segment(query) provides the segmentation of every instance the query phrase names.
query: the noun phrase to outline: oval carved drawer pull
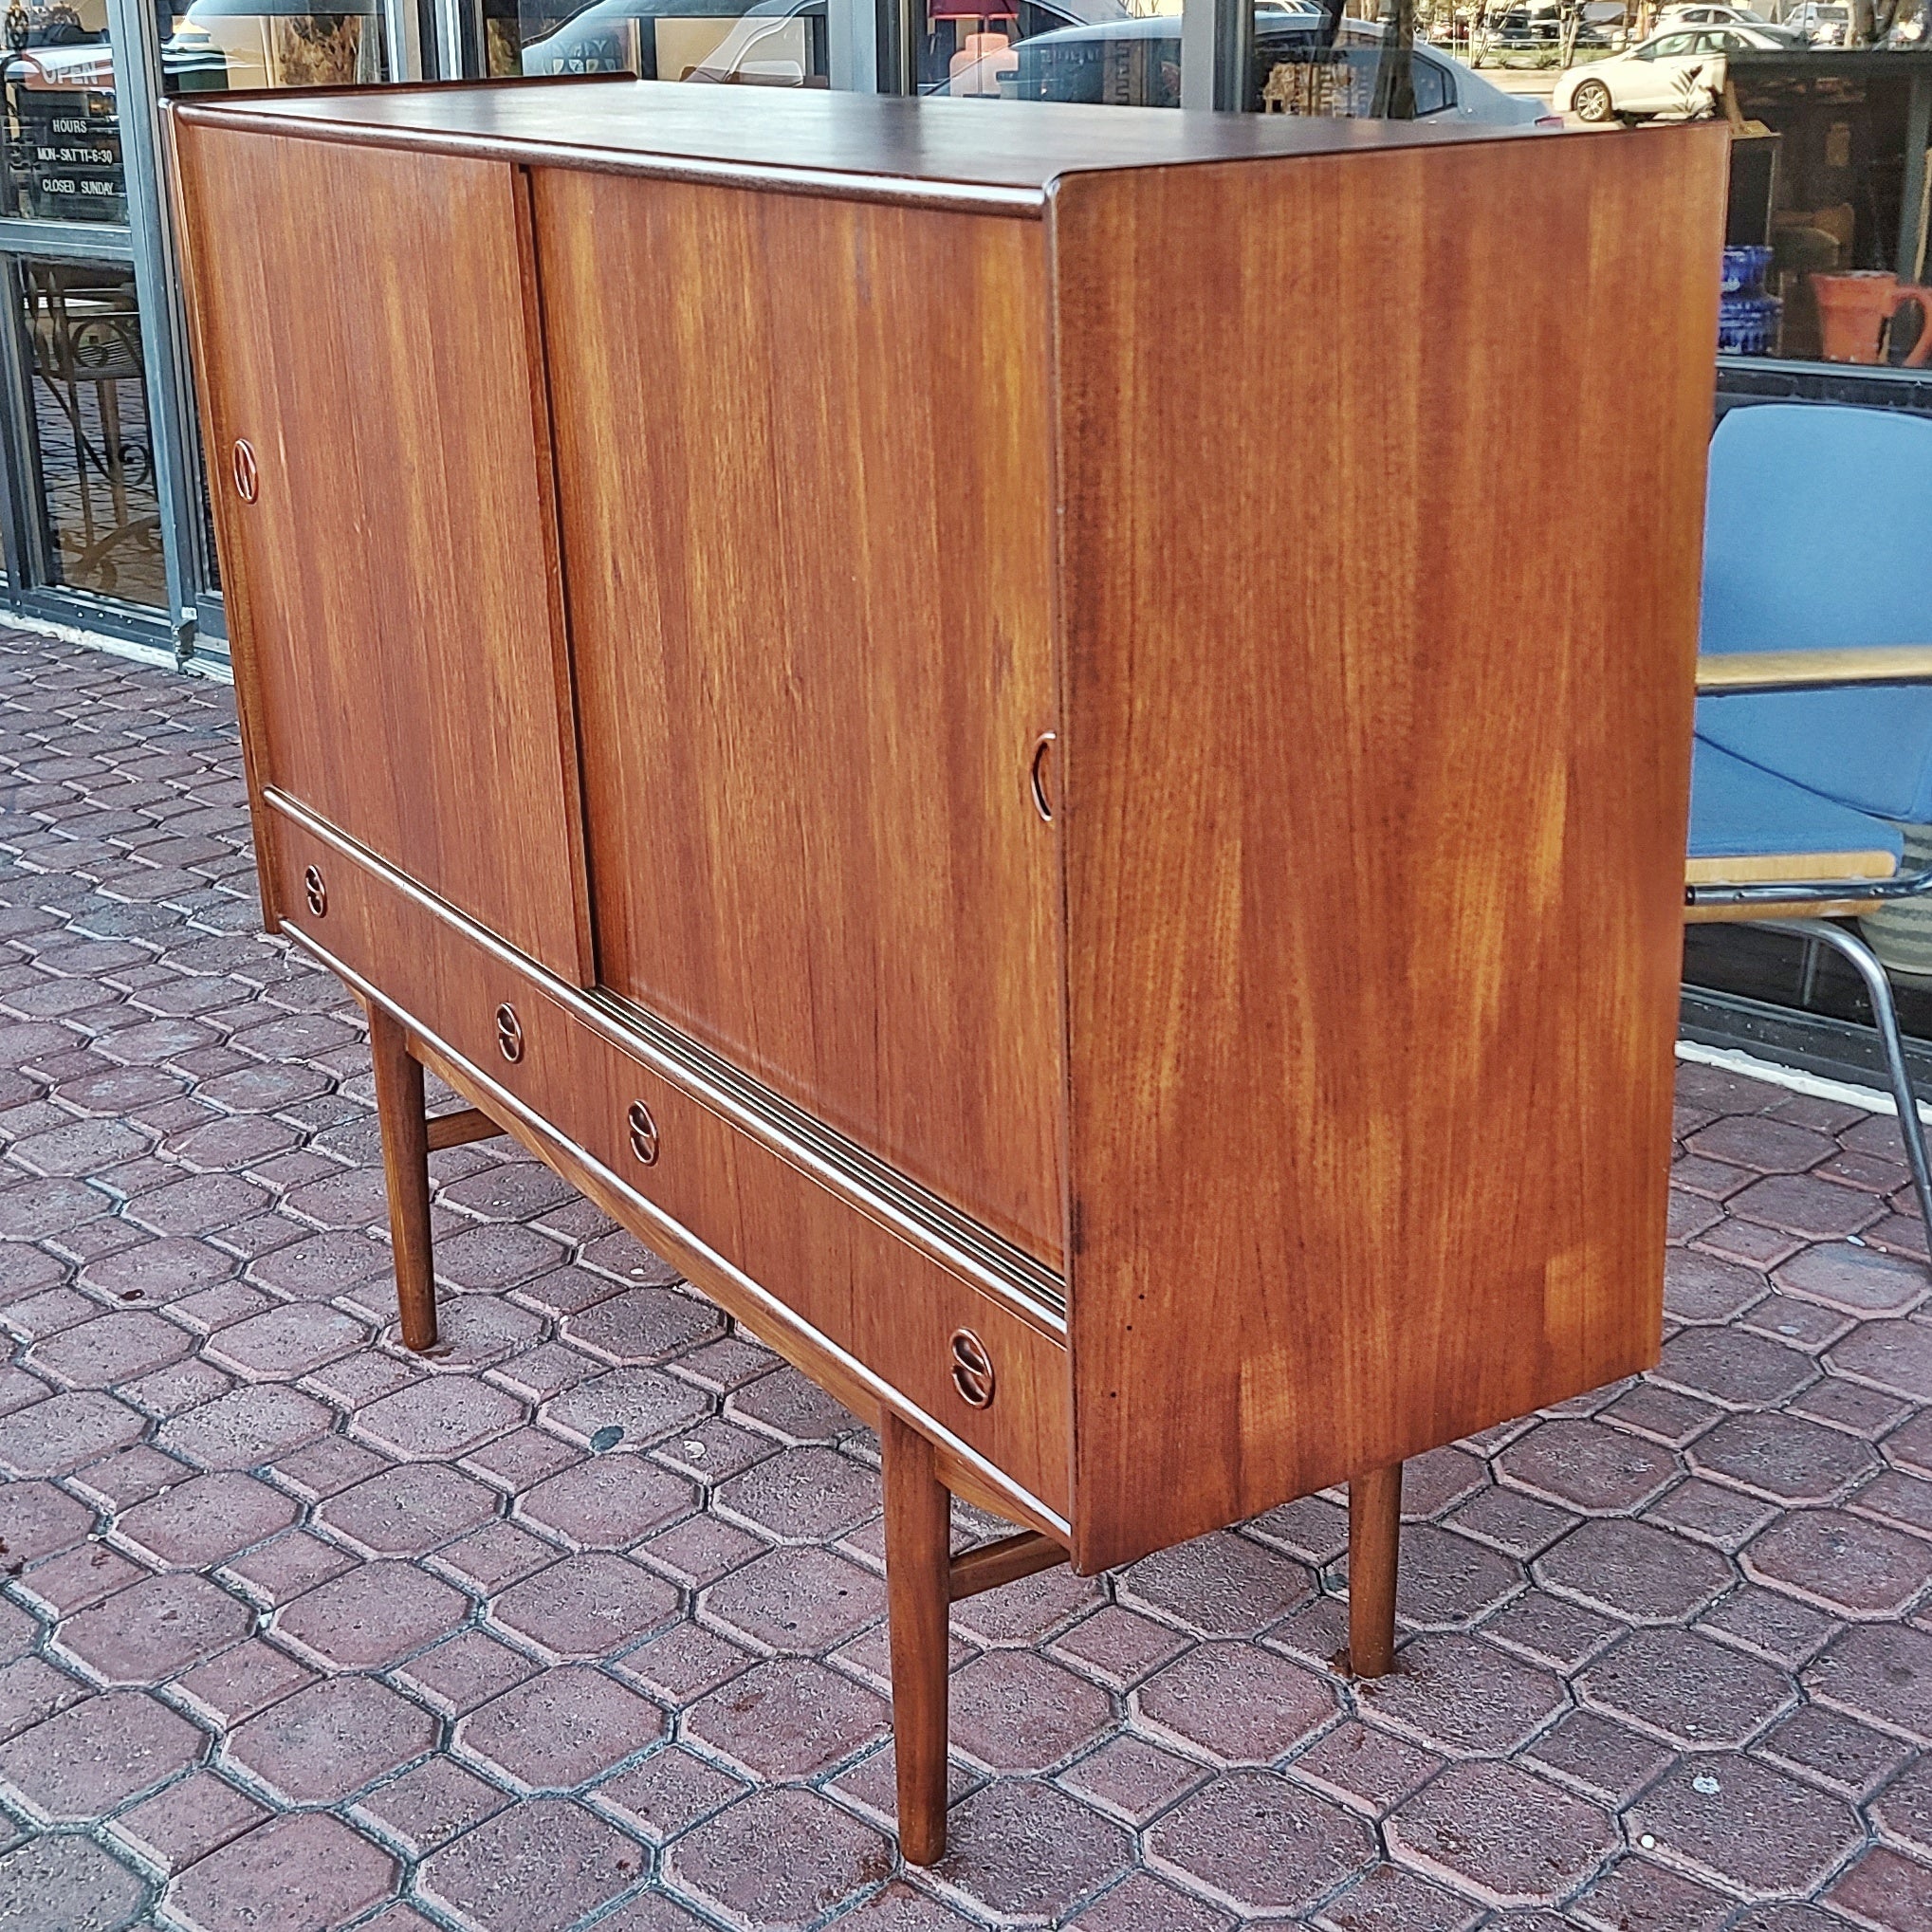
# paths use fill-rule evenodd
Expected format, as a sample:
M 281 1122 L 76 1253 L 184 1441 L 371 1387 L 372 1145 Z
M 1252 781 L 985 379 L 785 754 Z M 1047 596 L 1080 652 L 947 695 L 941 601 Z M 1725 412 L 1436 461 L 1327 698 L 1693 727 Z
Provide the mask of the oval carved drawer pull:
M 1052 823 L 1054 816 L 1053 801 L 1049 785 L 1050 763 L 1058 733 L 1048 730 L 1040 735 L 1034 746 L 1029 774 L 1030 788 L 1034 803 L 1042 820 Z
M 658 1157 L 659 1146 L 658 1131 L 653 1116 L 642 1099 L 633 1102 L 628 1110 L 627 1118 L 632 1150 L 638 1161 L 645 1166 L 654 1165 Z
M 992 1403 L 995 1391 L 995 1373 L 989 1353 L 980 1337 L 972 1330 L 962 1328 L 954 1333 L 950 1339 L 951 1377 L 957 1392 L 967 1405 L 976 1408 L 985 1408 Z
M 246 439 L 236 439 L 231 454 L 231 470 L 237 495 L 246 504 L 255 504 L 259 493 L 259 473 L 254 451 Z
M 312 915 L 319 919 L 326 915 L 327 908 L 327 893 L 325 882 L 318 866 L 311 864 L 304 869 L 303 884 L 305 901 Z
M 524 1055 L 524 1043 L 523 1028 L 513 1006 L 504 1002 L 496 1010 L 495 1017 L 498 1045 L 504 1058 L 512 1063 L 520 1061 Z

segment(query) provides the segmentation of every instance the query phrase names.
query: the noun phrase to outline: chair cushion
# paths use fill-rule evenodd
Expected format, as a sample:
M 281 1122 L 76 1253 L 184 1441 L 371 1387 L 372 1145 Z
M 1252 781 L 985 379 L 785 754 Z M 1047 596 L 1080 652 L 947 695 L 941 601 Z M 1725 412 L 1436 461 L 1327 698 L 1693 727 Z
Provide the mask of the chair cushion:
M 1844 806 L 1728 753 L 1700 737 L 1694 743 L 1689 843 L 1690 875 L 1695 882 L 1886 877 L 1896 872 L 1904 850 L 1901 835 L 1891 824 Z
M 1927 487 L 1932 485 L 1932 419 L 1904 413 L 1833 406 L 1776 404 L 1733 408 L 1711 441 L 1701 648 L 1705 653 L 1932 643 L 1932 542 L 1926 535 Z M 1716 745 L 1855 809 L 1910 823 L 1932 822 L 1932 686 L 1714 697 L 1699 701 L 1697 731 Z

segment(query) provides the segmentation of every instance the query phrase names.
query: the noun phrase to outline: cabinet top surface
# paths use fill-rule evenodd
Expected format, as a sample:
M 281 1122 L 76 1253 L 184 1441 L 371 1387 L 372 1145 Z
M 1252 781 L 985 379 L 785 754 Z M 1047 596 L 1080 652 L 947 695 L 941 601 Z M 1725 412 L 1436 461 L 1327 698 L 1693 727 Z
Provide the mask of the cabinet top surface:
M 188 123 L 499 156 L 522 161 L 831 189 L 1019 207 L 1040 206 L 1058 177 L 1074 173 L 1440 145 L 1538 134 L 1521 126 L 1463 126 L 1058 103 L 914 99 L 811 90 L 720 87 L 616 77 L 188 98 L 172 110 Z

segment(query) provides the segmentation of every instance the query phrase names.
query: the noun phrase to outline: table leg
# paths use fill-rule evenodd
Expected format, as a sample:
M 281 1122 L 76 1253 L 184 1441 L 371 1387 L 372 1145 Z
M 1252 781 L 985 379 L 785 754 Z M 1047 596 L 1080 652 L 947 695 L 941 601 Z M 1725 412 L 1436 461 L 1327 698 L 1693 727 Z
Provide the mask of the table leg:
M 406 1347 L 420 1351 L 434 1345 L 437 1335 L 431 1226 L 427 1126 L 422 1065 L 409 1053 L 407 1033 L 398 1021 L 372 1003 L 367 1007 L 377 1104 L 387 1190 L 402 1338 Z
M 1400 1463 L 1363 1473 L 1351 1481 L 1349 1516 L 1350 1662 L 1353 1675 L 1371 1679 L 1386 1674 L 1393 1664 L 1396 1585 L 1399 1550 L 1402 1466 Z
M 930 1441 L 888 1413 L 880 1427 L 885 1501 L 885 1534 L 899 1833 L 902 1854 L 910 1864 L 930 1865 L 942 1857 L 946 1845 L 950 1497 L 937 1477 Z

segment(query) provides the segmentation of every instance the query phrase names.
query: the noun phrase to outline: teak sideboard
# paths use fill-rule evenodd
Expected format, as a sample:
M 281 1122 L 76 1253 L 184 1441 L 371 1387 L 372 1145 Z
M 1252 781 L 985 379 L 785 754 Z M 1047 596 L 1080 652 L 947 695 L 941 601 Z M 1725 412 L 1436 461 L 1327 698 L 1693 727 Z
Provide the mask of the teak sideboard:
M 1658 1351 L 1702 494 L 1726 156 L 1720 126 L 1589 135 L 610 82 L 203 99 L 170 116 L 199 378 L 267 922 L 334 967 L 368 1006 L 404 1339 L 435 1337 L 427 1151 L 510 1132 L 880 1431 L 901 1833 L 915 1861 L 944 1847 L 948 1601 L 1062 1559 L 1091 1573 L 1347 1481 L 1353 1667 L 1389 1665 L 1403 1459 L 1647 1367 Z M 950 1494 L 1009 1518 L 1013 1536 L 952 1556 Z M 425 1066 L 470 1105 L 426 1120 Z

